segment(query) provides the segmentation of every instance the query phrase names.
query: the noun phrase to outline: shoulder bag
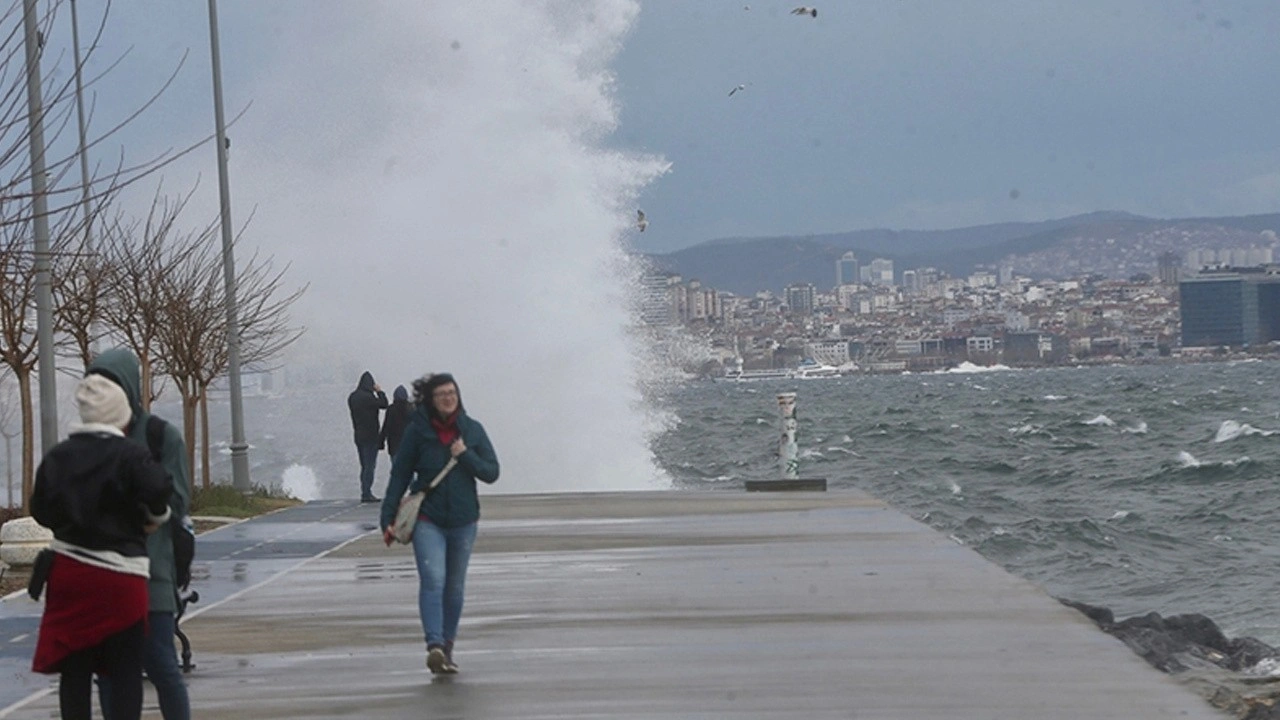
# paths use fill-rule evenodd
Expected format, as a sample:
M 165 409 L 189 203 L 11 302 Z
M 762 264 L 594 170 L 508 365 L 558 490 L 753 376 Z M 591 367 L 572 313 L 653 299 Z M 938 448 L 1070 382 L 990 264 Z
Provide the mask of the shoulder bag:
M 448 462 L 429 484 L 425 489 L 409 494 L 401 500 L 395 519 L 391 527 L 392 533 L 396 541 L 402 544 L 407 544 L 411 542 L 413 530 L 417 520 L 421 504 L 427 493 L 437 486 L 457 463 L 456 458 L 451 458 Z

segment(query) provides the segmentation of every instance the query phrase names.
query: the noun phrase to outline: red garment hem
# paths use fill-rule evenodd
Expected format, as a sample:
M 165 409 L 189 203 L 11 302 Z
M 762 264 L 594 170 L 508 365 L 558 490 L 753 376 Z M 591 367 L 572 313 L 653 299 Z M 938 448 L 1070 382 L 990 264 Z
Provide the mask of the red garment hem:
M 146 619 L 148 608 L 148 578 L 105 569 L 59 554 L 55 559 L 49 573 L 45 602 L 32 669 L 41 673 L 56 673 L 62 660 L 73 653 L 96 646 L 106 639 Z

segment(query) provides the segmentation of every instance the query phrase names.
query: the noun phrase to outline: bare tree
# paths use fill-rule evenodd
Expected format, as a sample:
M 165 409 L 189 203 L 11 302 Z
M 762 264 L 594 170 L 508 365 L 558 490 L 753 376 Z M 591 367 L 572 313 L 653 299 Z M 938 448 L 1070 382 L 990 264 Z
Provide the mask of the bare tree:
M 111 286 L 110 279 L 117 273 L 108 264 L 113 256 L 103 251 L 102 243 L 96 243 L 84 235 L 77 233 L 68 238 L 68 250 L 54 257 L 52 270 L 55 330 L 68 337 L 83 367 L 87 369 L 92 359 L 92 348 L 106 331 L 105 322 L 106 295 Z M 79 224 L 84 224 L 103 212 L 106 198 L 100 202 L 92 204 L 89 217 L 82 217 Z
M 196 414 L 204 387 L 203 369 L 209 362 L 208 354 L 215 352 L 220 339 L 225 344 L 225 336 L 219 337 L 218 330 L 225 327 L 224 307 L 220 302 L 223 293 L 219 288 L 219 257 L 212 249 L 212 232 L 182 237 L 183 248 L 172 248 L 171 252 L 182 257 L 182 261 L 169 268 L 157 281 L 158 304 L 154 308 L 159 319 L 155 347 L 168 373 L 174 380 L 182 402 L 183 428 L 189 467 L 195 468 Z M 203 476 L 203 485 L 208 488 L 210 481 L 206 464 Z M 194 489 L 194 473 L 190 480 Z
M 187 256 L 198 249 L 199 244 L 179 235 L 174 226 L 192 193 L 175 198 L 167 197 L 158 187 L 145 221 L 130 221 L 118 216 L 102 228 L 101 246 L 106 256 L 102 266 L 104 273 L 100 314 L 112 333 L 136 354 L 141 365 L 141 399 L 145 409 L 149 409 L 152 401 L 159 395 L 154 380 L 165 368 L 157 368 L 159 335 L 166 321 L 165 302 L 165 285 L 171 272 L 175 272 L 188 262 Z
M 236 279 L 241 367 L 261 372 L 273 370 L 282 353 L 305 333 L 306 327 L 292 325 L 289 309 L 308 289 L 309 283 L 290 291 L 283 284 L 290 265 L 276 271 L 271 257 L 264 257 L 256 252 L 238 269 Z M 230 369 L 227 343 L 215 344 L 216 352 L 209 354 L 211 360 L 203 374 L 204 380 L 200 396 L 202 437 L 202 467 L 206 483 L 209 476 L 210 452 L 208 425 L 208 388 L 216 378 L 223 376 Z M 224 314 L 221 337 L 226 338 Z
M 221 252 L 214 248 L 211 233 L 207 232 L 195 236 L 200 248 L 184 255 L 183 266 L 170 271 L 165 278 L 164 320 L 159 344 L 164 362 L 182 397 L 185 435 L 192 466 L 196 468 L 194 450 L 199 446 L 202 483 L 206 489 L 211 484 L 208 394 L 210 386 L 227 372 L 229 363 L 225 306 L 226 295 Z M 235 279 L 237 296 L 241 355 L 245 367 L 267 370 L 282 351 L 298 339 L 306 329 L 290 325 L 289 307 L 307 290 L 306 285 L 287 293 L 283 284 L 288 268 L 276 270 L 271 259 L 255 252 L 237 271 Z M 197 411 L 200 431 L 199 443 L 196 437 Z
M 20 420 L 20 410 L 16 385 L 9 378 L 10 373 L 7 372 L 0 376 L 0 436 L 4 437 L 7 496 L 7 507 L 14 508 L 14 460 L 12 448 L 12 441 L 21 435 L 21 426 L 19 422 L 15 428 L 15 420 Z
M 35 285 L 34 254 L 29 248 L 29 223 L 21 224 L 0 222 L 0 364 L 12 371 L 18 387 L 18 400 L 21 411 L 22 442 L 22 493 L 23 509 L 27 507 L 34 475 L 34 410 L 31 392 L 33 375 L 38 359 L 35 314 Z M 56 254 L 61 249 L 51 248 Z

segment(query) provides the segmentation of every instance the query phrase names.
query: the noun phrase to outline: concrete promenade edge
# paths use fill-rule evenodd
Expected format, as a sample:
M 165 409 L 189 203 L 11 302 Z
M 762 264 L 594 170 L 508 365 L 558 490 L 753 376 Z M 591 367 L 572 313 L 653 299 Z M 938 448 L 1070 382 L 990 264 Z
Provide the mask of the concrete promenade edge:
M 409 547 L 384 548 L 375 531 L 225 600 L 185 622 L 198 666 L 188 679 L 195 718 L 786 718 L 1011 720 L 1062 719 L 1226 718 L 1196 694 L 1148 665 L 1081 615 L 948 538 L 865 495 L 849 491 L 793 494 L 673 491 L 668 492 L 485 496 L 455 658 L 463 670 L 458 676 L 430 676 L 416 606 L 417 580 Z M 10 718 L 56 718 L 56 693 L 9 713 Z M 144 717 L 159 718 L 151 688 Z

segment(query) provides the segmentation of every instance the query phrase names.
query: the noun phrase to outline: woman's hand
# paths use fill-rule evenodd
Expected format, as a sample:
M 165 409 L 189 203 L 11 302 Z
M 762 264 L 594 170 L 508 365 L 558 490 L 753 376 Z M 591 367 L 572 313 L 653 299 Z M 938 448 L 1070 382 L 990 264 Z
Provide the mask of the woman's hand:
M 450 450 L 452 457 L 458 457 L 467 451 L 467 447 L 461 438 L 457 438 L 450 446 Z
M 389 527 L 383 530 L 383 540 L 386 546 L 390 547 L 395 540 L 395 537 L 391 528 Z

